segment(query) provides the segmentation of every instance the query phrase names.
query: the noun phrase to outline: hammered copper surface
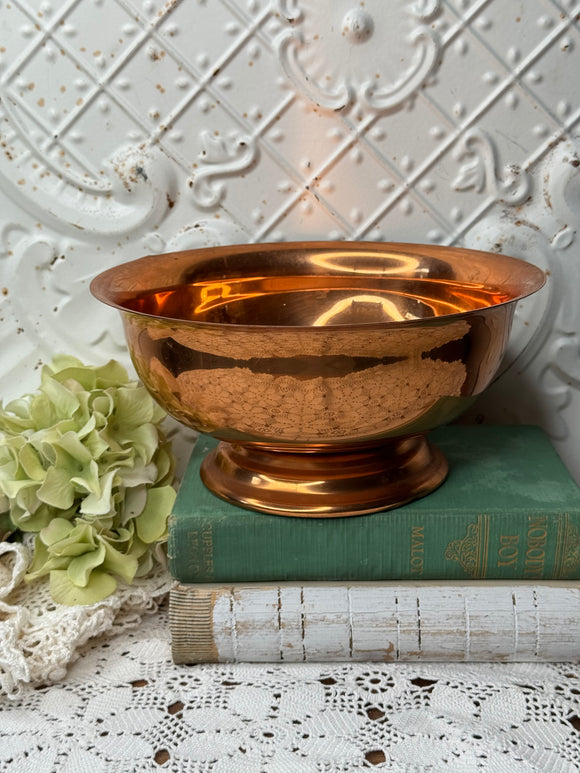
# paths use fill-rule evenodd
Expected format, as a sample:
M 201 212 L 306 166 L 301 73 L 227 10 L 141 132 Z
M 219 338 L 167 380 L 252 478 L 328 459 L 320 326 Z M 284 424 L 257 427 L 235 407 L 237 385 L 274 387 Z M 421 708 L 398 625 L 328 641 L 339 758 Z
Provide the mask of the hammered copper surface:
M 422 436 L 427 430 L 455 419 L 489 383 L 498 368 L 506 346 L 516 301 L 541 288 L 545 274 L 533 265 L 505 256 L 447 247 L 377 243 L 311 243 L 229 246 L 147 257 L 106 271 L 91 283 L 93 295 L 121 310 L 129 349 L 140 379 L 163 406 L 182 423 L 226 441 L 204 462 L 203 480 L 217 495 L 247 507 L 284 514 L 328 516 L 364 513 L 392 507 L 433 490 L 446 476 L 446 463 Z

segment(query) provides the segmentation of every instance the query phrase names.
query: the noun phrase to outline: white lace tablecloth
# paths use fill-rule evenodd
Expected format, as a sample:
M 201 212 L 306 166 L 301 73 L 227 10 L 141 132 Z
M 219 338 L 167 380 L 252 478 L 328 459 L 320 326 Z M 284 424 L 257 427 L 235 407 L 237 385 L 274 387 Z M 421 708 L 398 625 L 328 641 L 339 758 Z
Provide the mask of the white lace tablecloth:
M 232 665 L 174 666 L 171 659 L 167 609 L 163 604 L 156 613 L 144 617 L 139 627 L 86 645 L 63 679 L 52 686 L 25 687 L 17 698 L 0 698 L 0 771 L 27 773 L 117 773 L 164 770 L 179 773 L 291 773 L 295 771 L 337 773 L 376 770 L 416 773 L 484 771 L 491 773 L 565 773 L 580 770 L 580 666 L 562 664 L 446 664 L 430 665 L 388 664 Z

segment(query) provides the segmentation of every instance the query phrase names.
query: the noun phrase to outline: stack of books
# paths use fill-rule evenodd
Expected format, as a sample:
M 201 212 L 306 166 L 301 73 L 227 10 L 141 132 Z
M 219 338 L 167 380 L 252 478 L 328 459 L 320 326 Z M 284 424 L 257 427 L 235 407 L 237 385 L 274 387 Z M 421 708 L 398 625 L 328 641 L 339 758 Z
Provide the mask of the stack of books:
M 296 518 L 252 512 L 222 501 L 205 488 L 199 477 L 200 463 L 215 443 L 211 438 L 199 437 L 171 515 L 168 550 L 170 570 L 175 580 L 170 596 L 170 622 L 173 658 L 176 663 L 227 662 L 382 661 L 573 661 L 580 656 L 580 491 L 542 430 L 531 426 L 448 426 L 432 432 L 430 438 L 447 456 L 451 472 L 443 485 L 428 496 L 391 511 L 339 518 Z

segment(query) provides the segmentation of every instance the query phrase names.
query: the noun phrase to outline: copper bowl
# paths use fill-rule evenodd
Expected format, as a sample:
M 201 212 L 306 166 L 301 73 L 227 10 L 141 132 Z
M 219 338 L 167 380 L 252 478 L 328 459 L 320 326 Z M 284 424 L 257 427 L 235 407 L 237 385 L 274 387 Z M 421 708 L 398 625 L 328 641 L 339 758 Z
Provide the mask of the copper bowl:
M 121 312 L 130 354 L 140 378 L 159 403 L 182 423 L 222 441 L 203 462 L 202 478 L 207 487 L 220 497 L 244 507 L 277 514 L 318 517 L 361 514 L 394 507 L 431 492 L 445 479 L 448 464 L 441 452 L 430 444 L 424 433 L 457 418 L 490 383 L 505 351 L 516 302 L 541 288 L 546 278 L 540 269 L 523 261 L 501 255 L 450 247 L 368 242 L 301 242 L 217 247 L 145 257 L 105 271 L 91 282 L 92 294 Z

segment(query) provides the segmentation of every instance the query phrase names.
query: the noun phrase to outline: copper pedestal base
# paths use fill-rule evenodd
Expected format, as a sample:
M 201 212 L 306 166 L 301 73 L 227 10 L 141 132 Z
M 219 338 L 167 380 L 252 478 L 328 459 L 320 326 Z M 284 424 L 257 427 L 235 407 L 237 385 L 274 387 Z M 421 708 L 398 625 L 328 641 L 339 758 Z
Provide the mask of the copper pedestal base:
M 234 504 L 245 508 L 274 514 L 305 517 L 333 517 L 359 515 L 393 508 L 430 493 L 441 484 L 447 475 L 448 465 L 444 455 L 423 436 L 413 436 L 362 449 L 327 452 L 290 452 L 273 450 L 254 445 L 238 445 L 222 442 L 205 459 L 201 469 L 202 481 L 213 493 Z

